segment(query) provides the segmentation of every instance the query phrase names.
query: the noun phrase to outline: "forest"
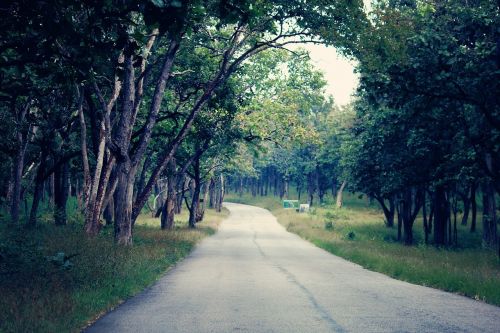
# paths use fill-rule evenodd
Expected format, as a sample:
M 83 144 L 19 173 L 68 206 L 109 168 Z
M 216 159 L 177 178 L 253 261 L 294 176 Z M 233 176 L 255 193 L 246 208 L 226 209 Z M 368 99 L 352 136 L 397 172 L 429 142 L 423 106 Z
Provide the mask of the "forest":
M 14 240 L 21 235 L 47 232 L 63 236 L 69 225 L 77 236 L 91 241 L 105 237 L 117 248 L 135 248 L 136 220 L 153 215 L 152 228 L 171 234 L 180 228 L 176 217 L 185 216 L 188 229 L 197 229 L 210 208 L 220 213 L 226 193 L 298 200 L 320 208 L 329 200 L 342 210 L 344 193 L 354 193 L 379 206 L 387 229 L 396 229 L 399 247 L 419 245 L 414 236 L 415 222 L 421 218 L 425 244 L 439 248 L 460 248 L 461 233 L 480 233 L 481 242 L 474 246 L 500 255 L 498 224 L 500 184 L 500 2 L 488 0 L 377 0 L 367 10 L 362 0 L 102 0 L 50 0 L 42 1 L 14 0 L 1 3 L 0 40 L 0 167 L 0 282 L 13 279 L 27 261 L 24 245 Z M 340 106 L 324 91 L 327 83 L 322 72 L 316 69 L 303 44 L 326 44 L 355 62 L 360 83 L 350 104 Z M 44 259 L 48 254 L 41 250 L 41 254 L 29 254 Z

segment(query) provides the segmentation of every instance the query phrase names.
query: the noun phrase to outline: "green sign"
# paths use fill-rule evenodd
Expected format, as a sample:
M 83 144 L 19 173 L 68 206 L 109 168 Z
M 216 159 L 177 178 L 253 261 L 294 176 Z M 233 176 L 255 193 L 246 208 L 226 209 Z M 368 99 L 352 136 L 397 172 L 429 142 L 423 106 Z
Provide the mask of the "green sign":
M 300 204 L 298 200 L 283 200 L 283 208 L 293 208 L 298 209 Z

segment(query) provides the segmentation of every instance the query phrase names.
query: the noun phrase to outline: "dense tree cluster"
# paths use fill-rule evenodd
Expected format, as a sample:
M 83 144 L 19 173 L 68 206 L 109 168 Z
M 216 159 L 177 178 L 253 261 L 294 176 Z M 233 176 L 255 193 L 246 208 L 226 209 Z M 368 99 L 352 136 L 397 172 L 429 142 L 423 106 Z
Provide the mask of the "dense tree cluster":
M 250 1 L 244 0 L 184 1 L 172 0 L 50 1 L 11 1 L 2 5 L 0 52 L 0 125 L 4 136 L 0 143 L 1 199 L 10 221 L 35 226 L 42 203 L 50 202 L 55 224 L 66 224 L 68 196 L 77 197 L 88 235 L 99 234 L 103 219 L 114 226 L 116 242 L 131 245 L 134 222 L 146 206 L 161 218 L 161 228 L 172 229 L 175 214 L 186 204 L 190 212 L 189 226 L 203 219 L 205 206 L 221 207 L 227 180 L 238 192 L 248 188 L 256 195 L 272 193 L 287 198 L 292 184 L 311 206 L 322 201 L 330 190 L 341 207 L 343 189 L 359 192 L 380 203 L 389 228 L 397 223 L 399 240 L 413 244 L 413 223 L 422 215 L 426 241 L 439 245 L 457 244 L 457 217 L 474 230 L 480 206 L 484 245 L 498 246 L 497 223 L 498 194 L 500 190 L 500 19 L 498 3 L 486 0 L 434 1 L 376 1 L 370 14 L 364 14 L 362 1 Z M 284 51 L 289 45 L 307 42 L 330 44 L 356 61 L 360 82 L 355 103 L 341 108 L 323 93 L 326 81 L 313 67 L 304 51 Z
M 475 228 L 476 214 L 476 191 L 481 191 L 483 211 L 483 241 L 490 246 L 498 245 L 496 194 L 500 189 L 500 143 L 499 139 L 500 101 L 500 32 L 498 28 L 500 21 L 498 4 L 490 1 L 462 1 L 412 2 L 381 3 L 373 13 L 371 29 L 365 33 L 365 47 L 359 49 L 361 83 L 356 111 L 356 122 L 352 129 L 353 138 L 348 150 L 353 153 L 344 164 L 350 169 L 350 181 L 356 190 L 360 190 L 376 198 L 384 209 L 390 225 L 397 210 L 399 231 L 403 227 L 405 243 L 412 244 L 412 226 L 420 210 L 423 214 L 426 241 L 432 230 L 434 244 L 451 244 L 457 242 L 457 211 L 463 211 L 462 223 L 466 223 L 472 206 L 472 232 Z
M 20 223 L 23 202 L 26 222 L 30 227 L 36 225 L 41 203 L 51 200 L 55 224 L 65 224 L 67 196 L 76 196 L 85 218 L 84 227 L 89 236 L 98 234 L 102 226 L 101 218 L 114 225 L 115 240 L 120 244 L 131 245 L 133 224 L 145 205 L 161 206 L 162 228 L 172 228 L 174 211 L 180 211 L 184 197 L 191 212 L 190 225 L 203 218 L 203 206 L 208 201 L 219 208 L 223 197 L 224 179 L 220 172 L 238 141 L 257 141 L 266 139 L 253 131 L 250 125 L 258 121 L 260 111 L 270 109 L 260 103 L 275 103 L 259 95 L 259 79 L 272 75 L 274 60 L 251 61 L 264 51 L 304 42 L 325 42 L 350 51 L 364 16 L 360 1 L 253 1 L 241 0 L 203 1 L 195 0 L 25 1 L 4 2 L 0 7 L 2 15 L 0 49 L 0 114 L 4 137 L 1 142 L 1 196 L 4 207 L 9 206 L 11 223 Z
M 247 183 L 256 193 L 267 194 L 270 186 L 276 194 L 286 198 L 290 180 L 296 185 L 299 198 L 305 188 L 311 205 L 316 194 L 321 202 L 327 190 L 338 197 L 337 205 L 342 206 L 341 193 L 345 186 L 352 191 L 363 193 L 380 204 L 389 228 L 397 223 L 399 240 L 409 245 L 413 243 L 413 224 L 420 215 L 423 219 L 425 241 L 440 245 L 457 245 L 457 223 L 467 224 L 471 220 L 470 231 L 476 231 L 478 208 L 482 208 L 483 245 L 495 248 L 499 243 L 497 234 L 500 157 L 500 15 L 498 3 L 493 1 L 462 1 L 378 1 L 360 28 L 356 47 L 352 49 L 360 79 L 356 102 L 342 109 L 327 106 L 324 112 L 319 112 L 321 103 L 308 105 L 308 111 L 317 115 L 306 120 L 318 135 L 291 147 L 277 147 L 265 158 L 254 162 L 254 174 L 234 179 L 235 188 Z

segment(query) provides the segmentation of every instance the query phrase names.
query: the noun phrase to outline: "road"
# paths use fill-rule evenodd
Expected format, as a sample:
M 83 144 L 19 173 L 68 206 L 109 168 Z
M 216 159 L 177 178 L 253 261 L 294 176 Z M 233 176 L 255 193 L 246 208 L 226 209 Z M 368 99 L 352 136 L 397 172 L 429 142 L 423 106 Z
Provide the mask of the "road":
M 230 217 L 223 222 L 217 234 L 202 241 L 190 255 L 145 292 L 129 300 L 96 322 L 86 332 L 334 332 L 500 332 L 500 308 L 460 296 L 392 279 L 384 275 L 366 270 L 357 265 L 330 254 L 286 231 L 267 210 L 245 205 L 227 203 L 226 207 L 231 211 Z

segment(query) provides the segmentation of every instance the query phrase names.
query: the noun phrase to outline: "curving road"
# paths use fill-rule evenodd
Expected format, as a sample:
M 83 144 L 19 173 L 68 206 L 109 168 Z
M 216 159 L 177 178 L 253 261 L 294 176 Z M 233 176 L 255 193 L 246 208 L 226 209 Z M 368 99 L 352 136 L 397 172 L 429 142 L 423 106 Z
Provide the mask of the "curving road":
M 152 287 L 98 320 L 86 332 L 321 332 L 500 332 L 500 308 L 452 294 L 395 280 L 381 274 L 369 271 L 324 251 L 286 231 L 267 210 L 251 206 L 227 203 L 226 207 L 231 211 L 230 217 L 223 222 L 217 234 L 201 242 L 190 256 L 168 273 Z

